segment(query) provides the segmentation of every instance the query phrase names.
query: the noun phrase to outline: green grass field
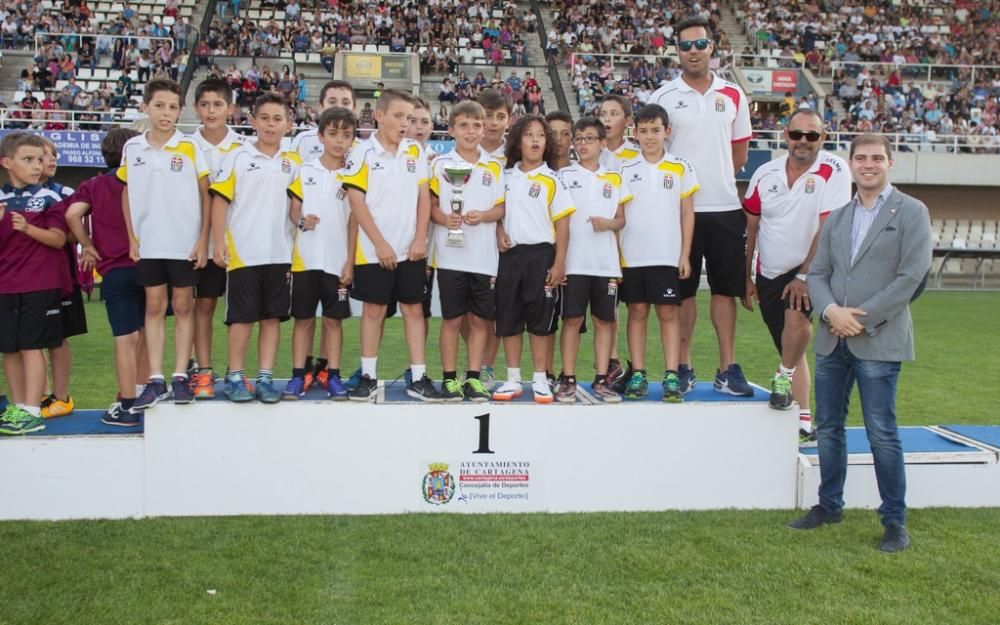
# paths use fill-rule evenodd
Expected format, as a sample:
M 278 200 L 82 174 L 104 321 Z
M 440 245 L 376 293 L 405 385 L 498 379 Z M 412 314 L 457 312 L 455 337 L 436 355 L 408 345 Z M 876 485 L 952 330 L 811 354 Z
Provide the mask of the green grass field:
M 849 510 L 842 524 L 803 534 L 783 528 L 795 511 L 741 511 L 547 515 L 410 515 L 371 517 L 273 517 L 38 523 L 0 522 L 0 625 L 228 624 L 674 624 L 991 624 L 1000 622 L 1000 510 L 932 509 L 911 511 L 909 522 L 915 544 L 908 552 L 889 557 L 874 550 L 881 532 L 874 512 Z M 904 366 L 898 395 L 901 423 L 1000 423 L 991 392 L 999 380 L 1000 293 L 926 293 L 914 307 L 919 360 Z M 75 341 L 76 365 L 73 391 L 81 405 L 104 408 L 114 390 L 111 344 L 101 306 L 88 305 L 92 334 Z M 740 313 L 738 356 L 752 381 L 766 382 L 777 361 L 758 314 Z M 399 319 L 387 325 L 386 354 L 380 364 L 381 377 L 394 377 L 406 366 Z M 714 368 L 714 340 L 706 316 L 698 327 L 696 367 L 703 381 Z M 357 362 L 356 324 L 348 327 L 345 363 Z M 661 366 L 651 340 L 651 368 Z M 281 357 L 288 362 L 287 324 Z M 215 344 L 221 357 L 224 337 L 220 331 Z

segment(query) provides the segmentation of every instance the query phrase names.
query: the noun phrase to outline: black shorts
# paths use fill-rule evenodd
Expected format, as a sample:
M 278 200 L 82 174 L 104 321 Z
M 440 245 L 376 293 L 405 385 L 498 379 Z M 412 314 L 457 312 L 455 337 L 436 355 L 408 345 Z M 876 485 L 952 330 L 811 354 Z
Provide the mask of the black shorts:
M 545 284 L 546 275 L 555 260 L 555 249 L 552 244 L 518 245 L 500 255 L 496 285 L 496 335 L 501 337 L 521 335 L 526 329 L 531 334 L 541 336 L 551 335 L 555 330 L 555 321 L 558 315 L 560 288 L 548 288 Z
M 621 299 L 628 304 L 641 303 L 656 305 L 679 305 L 681 301 L 678 272 L 678 268 L 670 266 L 648 266 L 650 267 L 622 268 L 623 280 L 621 288 Z
M 195 292 L 195 298 L 217 298 L 221 297 L 225 294 L 227 282 L 227 273 L 226 269 L 218 266 L 210 259 L 208 263 L 204 268 L 197 270 L 198 277 Z
M 64 297 L 61 301 L 61 315 L 62 335 L 64 339 L 85 334 L 87 333 L 88 329 L 81 288 L 77 285 L 71 295 Z
M 469 312 L 483 319 L 491 320 L 495 318 L 496 306 L 495 287 L 496 279 L 492 276 L 446 269 L 439 269 L 438 274 L 438 288 L 442 319 L 452 319 L 460 317 Z
M 190 287 L 197 285 L 199 276 L 198 272 L 194 267 L 194 263 L 189 260 L 157 259 L 140 259 L 138 263 L 138 283 L 145 287 L 152 287 L 166 285 L 177 288 Z
M 287 320 L 290 316 L 291 296 L 290 281 L 290 264 L 271 264 L 239 268 L 228 273 L 228 286 L 226 294 L 226 324 L 241 323 L 252 323 L 269 319 Z
M 318 305 L 322 303 L 322 316 L 333 319 L 345 319 L 351 317 L 351 311 L 347 287 L 341 289 L 339 276 L 327 273 L 320 270 L 310 270 L 292 273 L 291 292 L 291 316 L 296 319 L 315 319 Z
M 422 303 L 427 296 L 426 260 L 399 262 L 394 270 L 385 269 L 378 264 L 370 264 L 360 265 L 355 268 L 351 297 L 363 302 L 388 305 L 396 301 L 406 304 Z
M 699 286 L 703 258 L 705 262 L 711 294 L 735 297 L 742 297 L 745 292 L 746 267 L 745 262 L 746 234 L 746 214 L 741 210 L 701 213 L 695 213 L 695 225 L 690 256 L 691 273 L 689 277 L 681 282 L 681 298 L 686 299 L 695 296 Z
M 585 317 L 588 307 L 595 318 L 605 321 L 612 322 L 616 320 L 619 291 L 621 282 L 620 278 L 577 275 L 570 275 L 562 289 L 562 318 Z
M 431 305 L 435 272 L 435 268 L 431 267 L 426 267 L 425 272 L 425 296 L 423 302 L 423 312 L 424 318 L 431 318 Z M 387 306 L 385 318 L 394 317 L 398 311 L 398 301 L 394 299 Z
M 15 353 L 27 350 L 49 349 L 60 346 L 63 341 L 61 315 L 61 289 L 51 289 L 20 294 L 0 294 L 0 353 Z
M 138 268 L 134 266 L 113 269 L 103 276 L 102 287 L 102 296 L 105 301 L 107 315 L 113 336 L 117 337 L 129 335 L 144 328 L 145 308 L 145 288 L 138 284 Z
M 767 326 L 777 350 L 780 355 L 782 349 L 781 338 L 784 326 L 785 310 L 790 309 L 790 299 L 781 300 L 783 289 L 797 276 L 798 268 L 785 274 L 780 275 L 773 279 L 768 279 L 757 272 L 756 283 L 759 300 L 759 306 L 763 320 Z M 801 313 L 811 320 L 813 309 L 809 308 Z

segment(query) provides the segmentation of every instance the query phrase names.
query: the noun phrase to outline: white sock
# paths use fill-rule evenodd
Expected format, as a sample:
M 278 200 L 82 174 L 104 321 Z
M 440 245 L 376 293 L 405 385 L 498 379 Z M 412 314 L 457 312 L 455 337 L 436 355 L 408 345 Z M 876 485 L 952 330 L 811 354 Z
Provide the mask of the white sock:
M 376 373 L 377 357 L 369 358 L 361 357 L 361 363 L 362 375 L 368 375 L 372 380 L 376 379 Z
M 416 381 L 421 379 L 425 375 L 426 371 L 426 364 L 411 364 L 410 367 L 412 380 Z
M 545 371 L 539 372 L 533 372 L 533 383 L 548 384 L 548 380 L 547 375 Z
M 152 380 L 157 380 L 163 383 L 164 379 L 164 375 L 161 373 L 154 373 L 156 374 L 151 374 L 149 379 Z
M 811 420 L 811 414 L 809 410 L 800 411 L 799 417 L 800 423 L 800 428 L 806 432 L 811 432 L 813 428 Z
M 188 377 L 187 373 L 185 372 L 174 372 L 172 376 L 174 378 L 175 378 L 179 377 L 183 379 L 187 379 Z
M 136 391 L 135 396 L 138 397 L 141 395 L 144 389 L 144 385 L 136 385 L 135 387 Z
M 31 406 L 25 405 L 21 407 L 27 412 L 34 416 L 40 416 L 40 406 Z
M 792 378 L 796 370 L 796 367 L 788 368 L 785 367 L 781 364 L 779 364 L 778 372 L 782 375 L 790 379 Z
M 521 373 L 520 368 L 507 367 L 507 381 L 510 382 L 521 383 Z

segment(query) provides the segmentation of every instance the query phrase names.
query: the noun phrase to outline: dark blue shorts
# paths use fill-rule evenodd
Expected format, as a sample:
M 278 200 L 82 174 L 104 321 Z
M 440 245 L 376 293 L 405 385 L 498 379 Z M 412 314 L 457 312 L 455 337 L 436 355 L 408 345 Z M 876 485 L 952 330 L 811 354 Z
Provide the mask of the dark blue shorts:
M 103 276 L 102 295 L 106 305 L 107 314 L 113 337 L 124 336 L 140 330 L 144 327 L 145 307 L 145 292 L 144 287 L 138 284 L 138 268 L 133 266 L 114 269 Z

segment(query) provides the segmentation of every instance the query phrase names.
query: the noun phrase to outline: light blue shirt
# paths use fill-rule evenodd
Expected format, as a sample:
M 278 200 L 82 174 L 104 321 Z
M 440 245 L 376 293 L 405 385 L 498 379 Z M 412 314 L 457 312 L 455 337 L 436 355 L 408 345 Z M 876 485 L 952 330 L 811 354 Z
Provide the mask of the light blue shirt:
M 882 206 L 894 189 L 890 183 L 881 191 L 872 208 L 865 208 L 862 203 L 858 194 L 855 195 L 853 205 L 853 217 L 851 235 L 851 263 L 853 264 L 861 245 L 878 214 Z

